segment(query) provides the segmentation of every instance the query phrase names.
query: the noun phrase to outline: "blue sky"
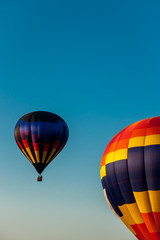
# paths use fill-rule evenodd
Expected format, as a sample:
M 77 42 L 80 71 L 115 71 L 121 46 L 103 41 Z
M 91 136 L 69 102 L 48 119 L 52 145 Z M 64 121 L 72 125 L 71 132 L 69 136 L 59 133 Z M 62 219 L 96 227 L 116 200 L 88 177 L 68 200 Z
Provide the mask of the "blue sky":
M 63 1 L 40 0 L 18 1 L 0 1 L 0 108 L 1 114 L 0 123 L 0 149 L 1 153 L 0 166 L 0 203 L 0 236 L 2 240 L 43 240 L 80 240 L 97 239 L 106 240 L 117 239 L 122 240 L 135 239 L 121 222 L 112 212 L 105 201 L 99 175 L 99 168 L 102 156 L 106 146 L 113 136 L 123 128 L 132 123 L 145 118 L 159 115 L 160 70 L 159 66 L 160 58 L 160 32 L 159 27 L 160 17 L 159 13 L 160 5 L 159 1 L 95 1 Z M 17 147 L 13 135 L 14 127 L 17 121 L 22 115 L 35 110 L 51 111 L 61 116 L 69 126 L 70 136 L 65 148 L 49 166 L 43 171 L 43 183 L 36 183 L 37 173 Z

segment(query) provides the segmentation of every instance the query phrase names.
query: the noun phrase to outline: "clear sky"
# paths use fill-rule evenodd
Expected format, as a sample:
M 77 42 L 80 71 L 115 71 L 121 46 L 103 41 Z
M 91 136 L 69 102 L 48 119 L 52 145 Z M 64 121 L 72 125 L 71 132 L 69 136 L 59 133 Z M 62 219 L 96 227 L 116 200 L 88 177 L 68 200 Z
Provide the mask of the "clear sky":
M 98 240 L 122 240 L 135 239 L 123 224 L 112 212 L 105 201 L 99 175 L 99 169 L 102 156 L 106 146 L 113 136 L 123 128 L 132 123 L 145 118 L 160 115 L 159 95 L 160 91 L 160 5 L 159 1 L 98 0 L 63 1 L 45 0 L 12 1 L 6 0 L 0 2 L 0 134 L 0 239 L 5 240 Z M 16 122 L 22 115 L 35 110 L 50 111 L 59 115 L 65 120 L 69 127 L 70 135 L 66 146 L 53 162 L 43 171 L 43 183 L 36 182 L 37 173 L 33 167 L 20 151 L 15 143 L 13 133 Z

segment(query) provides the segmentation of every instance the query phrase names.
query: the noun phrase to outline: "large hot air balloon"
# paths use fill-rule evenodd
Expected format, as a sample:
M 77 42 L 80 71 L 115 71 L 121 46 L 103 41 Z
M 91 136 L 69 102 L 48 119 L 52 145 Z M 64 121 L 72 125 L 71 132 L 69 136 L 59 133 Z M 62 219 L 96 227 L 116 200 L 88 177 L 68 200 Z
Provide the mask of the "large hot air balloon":
M 100 173 L 105 197 L 108 203 L 113 211 L 139 240 L 160 240 L 160 117 L 153 117 L 135 123 L 127 127 L 117 134 L 109 143 L 103 155 L 101 163 Z
M 32 112 L 25 115 L 19 119 L 15 127 L 14 134 L 16 142 L 20 149 L 28 159 L 35 168 L 39 174 L 37 181 L 42 181 L 41 173 L 45 168 L 58 154 L 62 149 L 66 143 L 68 138 L 69 132 L 67 125 L 63 119 L 57 115 L 49 112 L 41 111 L 35 111 L 37 112 Z

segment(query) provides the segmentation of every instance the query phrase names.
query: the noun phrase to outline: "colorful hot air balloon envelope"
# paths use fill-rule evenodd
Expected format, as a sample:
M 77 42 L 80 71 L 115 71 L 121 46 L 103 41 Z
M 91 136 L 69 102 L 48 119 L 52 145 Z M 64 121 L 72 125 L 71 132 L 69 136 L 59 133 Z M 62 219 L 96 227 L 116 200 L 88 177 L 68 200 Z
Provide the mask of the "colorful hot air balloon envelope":
M 104 153 L 102 158 L 100 172 L 104 193 L 107 201 L 114 212 L 123 222 L 136 237 L 140 240 L 160 240 L 160 117 L 153 117 L 135 123 L 127 127 L 117 134 L 109 143 Z
M 66 143 L 68 138 L 69 132 L 67 125 L 63 119 L 57 115 L 49 112 L 41 111 L 35 111 L 37 112 L 32 112 L 25 115 L 19 119 L 15 127 L 14 134 L 16 142 L 20 149 L 28 159 L 35 168 L 39 174 L 37 181 L 41 181 L 42 179 L 41 173 L 46 167 L 58 154 L 62 150 Z

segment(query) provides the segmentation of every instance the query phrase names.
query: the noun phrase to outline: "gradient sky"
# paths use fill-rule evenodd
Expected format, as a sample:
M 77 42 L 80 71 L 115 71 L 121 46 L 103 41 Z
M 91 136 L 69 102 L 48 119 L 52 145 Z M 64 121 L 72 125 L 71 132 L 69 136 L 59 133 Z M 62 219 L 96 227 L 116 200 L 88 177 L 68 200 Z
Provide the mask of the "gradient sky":
M 5 240 L 98 240 L 122 240 L 135 239 L 123 224 L 112 212 L 105 201 L 99 175 L 99 169 L 102 155 L 108 143 L 115 134 L 128 125 L 139 120 L 150 117 L 160 115 L 159 97 L 160 93 L 160 1 L 99 0 L 64 1 L 46 0 L 11 1 L 11 0 L 0 1 L 0 134 L 0 153 L 0 239 Z M 70 136 L 65 148 L 49 166 L 43 171 L 43 183 L 36 182 L 37 173 L 33 167 L 20 151 L 15 143 L 13 133 L 16 122 L 22 115 L 35 110 L 41 110 L 53 112 L 61 116 L 69 126 Z

